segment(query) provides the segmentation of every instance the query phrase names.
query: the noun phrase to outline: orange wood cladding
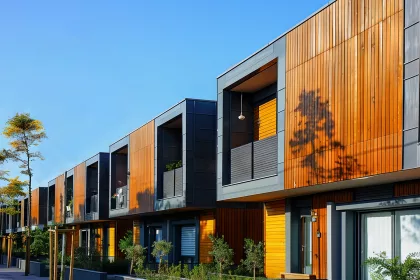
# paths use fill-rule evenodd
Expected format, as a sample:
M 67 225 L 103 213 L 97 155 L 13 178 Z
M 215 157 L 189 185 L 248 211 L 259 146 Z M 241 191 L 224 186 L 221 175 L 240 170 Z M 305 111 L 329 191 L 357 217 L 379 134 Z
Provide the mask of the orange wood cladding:
M 56 223 L 63 223 L 64 209 L 63 205 L 64 203 L 64 175 L 65 174 L 61 175 L 56 178 L 55 187 L 55 206 L 54 210 L 55 214 L 54 215 L 54 219 Z
M 74 249 L 78 248 L 80 243 L 79 244 L 80 229 L 80 225 L 76 225 L 75 227 L 76 231 L 74 232 L 74 236 L 73 243 Z M 71 234 L 72 233 L 68 232 L 66 234 L 66 255 L 69 256 L 70 256 L 71 252 Z
M 140 245 L 140 221 L 136 220 L 134 220 L 133 223 L 133 244 L 138 245 Z
M 395 184 L 394 187 L 394 196 L 397 197 L 409 196 L 420 195 L 420 180 L 413 180 L 415 181 L 400 182 Z
M 402 169 L 402 113 L 403 27 L 403 0 L 338 0 L 287 34 L 286 59 L 286 103 L 285 188 L 288 189 L 395 171 Z
M 263 209 L 248 209 L 226 208 L 218 208 L 216 211 L 216 233 L 220 238 L 223 234 L 225 240 L 234 251 L 234 262 L 239 265 L 240 260 L 244 258 L 244 238 L 250 238 L 257 242 L 262 241 L 263 239 Z
M 200 235 L 199 252 L 200 252 L 199 261 L 201 263 L 210 263 L 213 261 L 213 257 L 209 253 L 212 249 L 212 243 L 208 235 L 215 235 L 215 228 L 216 224 L 215 219 L 215 215 L 213 211 L 208 211 L 200 215 L 200 230 L 199 237 Z
M 314 195 L 312 207 L 314 212 L 313 214 L 317 216 L 317 221 L 312 223 L 312 274 L 317 275 L 317 277 L 322 279 L 327 278 L 327 208 L 327 202 L 344 203 L 353 202 L 353 191 L 336 191 L 338 192 L 333 192 Z M 317 236 L 318 230 L 322 236 L 319 239 Z
M 86 180 L 86 167 L 85 163 L 81 163 L 74 168 L 74 197 L 73 202 L 74 220 L 77 221 L 83 221 L 84 219 L 85 196 Z
M 152 121 L 130 134 L 129 165 L 130 163 L 129 204 L 130 214 L 139 213 L 152 212 L 154 207 L 154 199 L 153 201 L 154 193 L 154 121 Z
M 31 225 L 38 225 L 39 221 L 39 199 L 39 188 L 33 190 L 31 196 Z
M 20 222 L 19 220 L 20 226 L 18 227 L 23 227 L 25 226 L 24 222 L 25 208 L 25 199 L 23 199 L 21 200 L 20 209 Z
M 267 277 L 272 278 L 279 278 L 281 273 L 286 271 L 286 235 L 285 202 L 283 199 L 278 201 L 265 203 L 264 214 L 264 238 L 266 255 L 265 253 L 264 271 Z
M 272 136 L 277 133 L 277 104 L 276 99 L 273 99 L 254 108 L 254 140 L 256 141 L 264 139 Z

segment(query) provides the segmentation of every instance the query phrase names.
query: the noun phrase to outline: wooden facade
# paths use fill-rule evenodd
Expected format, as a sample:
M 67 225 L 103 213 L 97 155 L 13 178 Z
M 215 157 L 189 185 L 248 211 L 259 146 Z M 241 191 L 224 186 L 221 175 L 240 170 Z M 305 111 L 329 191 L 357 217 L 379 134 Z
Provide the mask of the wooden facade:
M 279 278 L 281 273 L 286 271 L 286 230 L 285 207 L 285 200 L 276 201 L 265 203 L 264 214 L 264 229 L 265 255 L 264 270 L 267 277 L 272 278 Z
M 140 234 L 141 230 L 140 225 L 140 221 L 138 220 L 134 220 L 133 223 L 133 244 L 138 245 L 140 245 Z
M 256 242 L 263 241 L 263 209 L 261 208 L 250 209 L 242 208 L 216 208 L 216 235 L 220 237 L 223 236 L 225 240 L 234 251 L 235 252 L 234 259 L 235 264 L 239 264 L 240 260 L 244 258 L 244 239 L 248 238 L 252 239 Z
M 394 186 L 394 197 L 398 197 L 413 196 L 420 195 L 420 180 L 413 180 L 415 181 L 402 182 L 396 183 Z
M 294 29 L 286 35 L 286 87 L 285 188 L 288 189 L 396 171 L 402 169 L 402 135 L 403 99 L 402 95 L 403 45 L 403 0 L 353 0 L 338 0 Z
M 22 199 L 20 202 L 20 221 L 19 219 L 20 226 L 18 227 L 22 227 L 26 226 L 24 220 L 25 213 L 26 209 L 25 204 L 26 206 L 25 199 Z
M 73 244 L 74 248 L 75 249 L 79 247 L 80 247 L 80 225 L 76 225 L 75 228 L 76 230 L 74 234 Z M 70 256 L 71 252 L 71 233 L 69 232 L 65 234 L 66 236 L 66 255 L 69 256 Z
M 107 227 L 108 245 L 108 256 L 111 257 L 115 257 L 116 255 L 116 239 L 115 241 L 116 235 L 116 223 L 114 222 L 110 222 L 109 225 L 108 229 Z
M 256 141 L 264 139 L 273 136 L 277 133 L 277 103 L 275 98 L 269 101 L 259 105 L 254 108 L 254 140 Z
M 38 225 L 40 221 L 40 189 L 38 188 L 33 190 L 32 189 L 31 200 L 31 225 Z
M 199 261 L 201 263 L 213 263 L 213 257 L 209 253 L 212 249 L 212 243 L 208 235 L 215 235 L 215 228 L 216 224 L 214 211 L 208 211 L 201 214 L 200 217 L 200 222 L 199 245 L 199 254 L 200 252 Z
M 85 205 L 85 200 L 86 178 L 86 166 L 84 162 L 75 167 L 74 170 L 74 175 L 73 198 L 73 205 L 74 221 L 84 221 Z
M 64 188 L 64 179 L 65 181 L 64 175 L 65 174 L 61 175 L 56 178 L 55 187 L 55 196 L 54 217 L 54 222 L 56 223 L 60 223 L 60 224 L 64 223 L 64 193 L 65 195 Z
M 316 222 L 312 222 L 312 270 L 313 274 L 322 279 L 327 278 L 327 238 L 328 234 L 327 229 L 327 202 L 344 203 L 348 203 L 353 201 L 353 191 L 336 191 L 338 192 L 333 192 L 317 194 L 313 196 L 312 206 L 314 213 L 312 214 L 316 216 Z M 321 235 L 319 238 L 317 235 L 318 231 Z
M 155 125 L 153 120 L 130 134 L 129 139 L 130 143 L 129 154 L 130 178 L 129 205 L 129 210 L 131 214 L 139 213 L 152 212 L 154 208 L 154 152 L 155 130 Z

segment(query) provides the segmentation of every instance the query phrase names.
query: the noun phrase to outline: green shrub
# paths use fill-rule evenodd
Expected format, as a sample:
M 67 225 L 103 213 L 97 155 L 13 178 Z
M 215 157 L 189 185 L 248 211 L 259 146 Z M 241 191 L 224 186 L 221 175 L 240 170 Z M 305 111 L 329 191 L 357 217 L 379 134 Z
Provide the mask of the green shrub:
M 368 258 L 365 262 L 369 269 L 370 273 L 372 279 L 379 280 L 391 279 L 396 280 L 415 280 L 420 279 L 420 253 L 410 253 L 404 262 L 400 261 L 399 257 L 389 259 L 384 251 L 373 257 Z
M 214 261 L 217 266 L 217 269 L 219 273 L 219 277 L 221 280 L 222 276 L 222 275 L 226 268 L 227 268 L 233 264 L 233 257 L 234 253 L 233 251 L 225 241 L 223 236 L 220 238 L 216 237 L 212 235 L 208 235 L 212 243 L 212 249 L 213 250 L 208 253 L 214 257 Z
M 31 255 L 35 257 L 39 257 L 48 256 L 49 252 L 49 235 L 48 231 L 43 231 L 39 229 L 35 229 L 37 230 L 32 231 L 31 236 L 32 234 L 32 242 L 30 246 Z
M 152 252 L 152 256 L 159 259 L 159 263 L 158 270 L 159 273 L 163 274 L 164 272 L 163 270 L 166 266 L 164 262 L 166 257 L 171 252 L 172 248 L 172 243 L 165 240 L 161 240 L 159 241 L 155 241 L 152 246 L 153 248 Z
M 130 265 L 129 274 L 131 274 L 133 269 L 142 269 L 146 258 L 146 248 L 144 248 L 140 245 L 135 245 L 125 248 L 124 252 L 128 261 L 130 261 Z
M 261 241 L 257 244 L 251 239 L 246 239 L 244 240 L 245 244 L 244 249 L 245 249 L 246 259 L 240 261 L 244 265 L 248 272 L 252 273 L 253 277 L 254 280 L 256 279 L 256 275 L 258 271 L 260 274 L 264 267 L 264 245 Z
M 120 238 L 119 244 L 119 248 L 121 251 L 121 252 L 125 253 L 125 250 L 128 248 L 133 246 L 133 232 L 130 230 L 128 230 L 125 235 L 121 240 Z

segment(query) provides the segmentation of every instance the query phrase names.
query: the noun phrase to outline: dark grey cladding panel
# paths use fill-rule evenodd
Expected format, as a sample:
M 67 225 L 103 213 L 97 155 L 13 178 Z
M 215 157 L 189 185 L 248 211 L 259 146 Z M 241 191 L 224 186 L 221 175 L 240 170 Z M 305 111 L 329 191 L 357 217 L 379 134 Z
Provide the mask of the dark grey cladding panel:
M 403 167 L 404 169 L 417 167 L 417 157 L 418 135 L 418 128 L 417 128 L 406 131 L 404 131 L 403 137 L 404 141 L 403 158 Z
M 393 196 L 393 185 L 383 185 L 379 186 L 374 186 L 359 188 L 355 189 L 354 194 L 354 201 L 364 201 L 380 199 L 385 199 L 392 198 Z
M 254 142 L 254 178 L 259 178 L 263 177 L 277 174 L 278 161 L 277 137 L 277 135 L 258 141 Z
M 87 167 L 99 161 L 100 155 L 102 153 L 99 153 L 94 156 L 85 161 L 85 163 L 86 167 Z
M 419 62 L 420 60 L 418 59 L 417 59 L 409 63 L 407 63 L 404 67 L 404 79 L 408 79 L 413 77 L 417 75 L 419 75 L 419 67 L 420 69 Z
M 418 127 L 419 115 L 419 76 L 412 77 L 414 78 L 409 79 L 404 82 L 405 89 L 404 98 L 404 128 L 405 130 L 413 128 Z
M 54 179 L 48 182 L 48 187 L 52 186 L 56 184 L 56 179 Z
M 419 58 L 419 41 L 420 43 L 419 37 L 419 33 L 420 23 L 418 23 L 410 27 L 405 30 L 405 63 L 409 62 L 418 58 Z
M 194 155 L 198 158 L 215 158 L 216 154 L 215 153 L 215 141 L 211 142 L 203 141 L 199 141 L 201 142 L 196 142 L 195 145 L 194 149 L 195 151 Z
M 235 183 L 252 179 L 252 143 L 248 143 L 248 144 L 235 148 L 231 150 L 231 183 Z
M 407 27 L 419 21 L 420 21 L 420 1 L 418 0 L 405 0 L 405 26 Z
M 67 178 L 68 178 L 74 175 L 74 168 L 71 169 L 66 172 L 66 174 Z
M 110 148 L 109 152 L 111 153 L 129 144 L 129 136 L 127 136 L 114 143 L 110 146 Z

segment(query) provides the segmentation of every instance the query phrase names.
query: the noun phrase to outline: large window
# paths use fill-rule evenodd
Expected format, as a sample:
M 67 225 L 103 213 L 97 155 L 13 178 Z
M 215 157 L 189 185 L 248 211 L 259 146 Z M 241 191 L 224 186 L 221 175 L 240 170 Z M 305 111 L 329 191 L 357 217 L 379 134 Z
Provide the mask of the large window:
M 372 257 L 381 252 L 385 252 L 388 257 L 391 258 L 398 256 L 404 261 L 409 254 L 415 252 L 420 252 L 420 209 L 416 210 L 408 210 L 388 212 L 372 213 L 362 214 L 362 221 L 363 238 L 362 243 L 362 264 L 367 258 Z M 363 279 L 371 279 L 368 267 L 362 266 Z

